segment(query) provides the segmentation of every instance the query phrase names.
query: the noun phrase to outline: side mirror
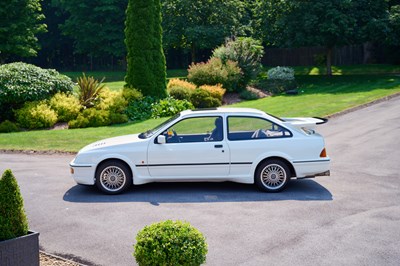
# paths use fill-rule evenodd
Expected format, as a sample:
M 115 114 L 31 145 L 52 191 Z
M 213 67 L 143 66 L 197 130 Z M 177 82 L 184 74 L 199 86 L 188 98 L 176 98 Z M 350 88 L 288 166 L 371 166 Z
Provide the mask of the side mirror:
M 157 143 L 160 144 L 165 144 L 166 142 L 166 137 L 163 135 L 159 135 L 157 138 Z

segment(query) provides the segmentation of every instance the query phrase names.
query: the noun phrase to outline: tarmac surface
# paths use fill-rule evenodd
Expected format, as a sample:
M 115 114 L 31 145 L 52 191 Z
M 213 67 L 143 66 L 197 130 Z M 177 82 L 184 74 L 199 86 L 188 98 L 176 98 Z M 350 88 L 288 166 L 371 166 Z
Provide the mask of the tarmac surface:
M 209 247 L 206 265 L 400 265 L 400 96 L 388 100 L 332 119 L 316 129 L 325 136 L 328 153 L 332 160 L 331 176 L 304 180 L 293 180 L 285 191 L 275 194 L 261 193 L 252 185 L 229 183 L 164 183 L 136 186 L 123 195 L 111 196 L 103 195 L 95 188 L 76 185 L 69 174 L 69 164 L 73 155 L 0 154 L 0 171 L 12 169 L 20 185 L 31 230 L 40 232 L 40 243 L 42 250 L 89 265 L 136 265 L 132 252 L 137 232 L 146 225 L 168 219 L 188 221 L 206 236 Z

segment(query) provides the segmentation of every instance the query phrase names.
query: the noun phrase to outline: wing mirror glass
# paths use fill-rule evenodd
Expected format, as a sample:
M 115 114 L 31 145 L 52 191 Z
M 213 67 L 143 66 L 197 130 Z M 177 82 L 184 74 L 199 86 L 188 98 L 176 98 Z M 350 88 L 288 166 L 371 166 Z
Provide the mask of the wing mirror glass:
M 157 138 L 157 143 L 160 144 L 165 144 L 166 142 L 166 137 L 163 135 L 159 135 Z

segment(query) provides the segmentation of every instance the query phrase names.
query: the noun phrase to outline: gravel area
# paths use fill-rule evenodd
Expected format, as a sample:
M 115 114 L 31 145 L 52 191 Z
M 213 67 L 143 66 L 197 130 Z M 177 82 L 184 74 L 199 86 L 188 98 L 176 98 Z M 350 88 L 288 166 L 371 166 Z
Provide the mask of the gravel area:
M 83 266 L 83 264 L 81 264 L 55 256 L 42 252 L 40 252 L 40 266 Z

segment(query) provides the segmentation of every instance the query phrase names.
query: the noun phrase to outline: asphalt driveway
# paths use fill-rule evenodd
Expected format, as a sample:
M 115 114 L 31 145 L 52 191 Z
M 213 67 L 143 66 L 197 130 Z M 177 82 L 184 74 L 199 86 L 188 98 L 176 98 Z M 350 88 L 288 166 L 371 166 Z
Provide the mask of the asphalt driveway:
M 68 163 L 73 156 L 50 155 L 0 154 L 0 172 L 10 167 L 18 179 L 23 195 L 31 229 L 39 231 L 41 248 L 47 252 L 75 259 L 89 265 L 135 265 L 132 246 L 137 232 L 146 225 L 166 219 L 179 219 L 188 221 L 206 235 L 209 248 L 206 265 L 400 265 L 400 96 L 390 100 L 332 119 L 317 129 L 326 137 L 328 153 L 332 159 L 331 177 L 320 177 L 310 180 L 293 180 L 284 192 L 276 194 L 259 193 L 254 186 L 230 183 L 196 183 L 150 184 L 134 187 L 123 195 L 107 196 L 90 187 L 77 186 L 69 175 Z

